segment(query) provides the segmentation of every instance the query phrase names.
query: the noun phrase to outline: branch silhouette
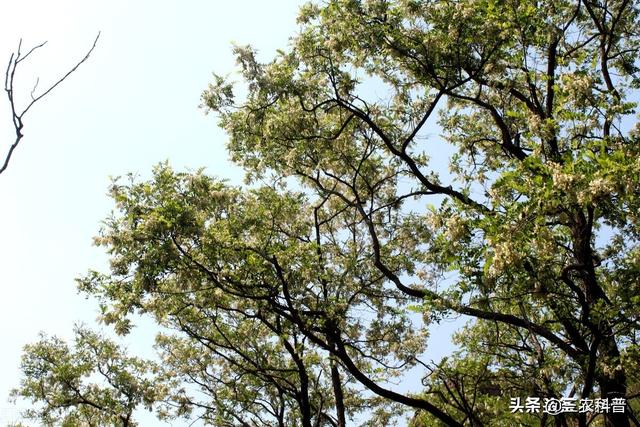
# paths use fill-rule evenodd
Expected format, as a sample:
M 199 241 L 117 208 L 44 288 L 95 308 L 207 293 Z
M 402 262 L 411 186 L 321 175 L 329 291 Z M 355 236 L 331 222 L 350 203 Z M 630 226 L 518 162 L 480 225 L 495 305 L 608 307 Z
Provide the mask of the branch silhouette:
M 22 131 L 24 126 L 23 120 L 27 112 L 39 101 L 50 93 L 73 73 L 77 70 L 80 65 L 87 61 L 96 46 L 100 36 L 99 31 L 91 47 L 83 57 L 61 77 L 46 89 L 39 94 L 35 94 L 39 83 L 39 77 L 36 81 L 30 93 L 30 100 L 24 108 L 20 110 L 16 105 L 14 84 L 16 71 L 21 63 L 37 50 L 46 45 L 46 41 L 33 47 L 27 52 L 24 55 L 21 50 L 22 46 L 22 38 L 19 42 L 17 52 L 11 54 L 10 59 L 5 74 L 5 90 L 9 101 L 13 123 L 15 131 L 15 139 L 5 156 L 4 161 L 0 169 L 1 175 L 7 168 L 15 150 L 17 148 L 24 136 Z

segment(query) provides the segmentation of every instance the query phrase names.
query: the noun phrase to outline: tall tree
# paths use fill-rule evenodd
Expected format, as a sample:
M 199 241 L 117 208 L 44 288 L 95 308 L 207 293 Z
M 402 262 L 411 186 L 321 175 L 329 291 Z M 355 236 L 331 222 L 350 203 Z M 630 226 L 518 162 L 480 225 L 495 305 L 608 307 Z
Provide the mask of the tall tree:
M 134 357 L 127 356 L 117 344 L 84 327 L 76 327 L 74 345 L 71 347 L 59 338 L 42 336 L 39 342 L 26 346 L 21 365 L 24 377 L 20 387 L 10 392 L 13 399 L 25 399 L 32 402 L 32 407 L 22 415 L 47 426 L 57 425 L 68 426 L 101 426 L 108 425 L 130 427 L 137 425 L 133 417 L 134 410 L 139 407 L 151 408 L 156 401 L 161 400 L 165 391 L 159 383 L 152 381 L 150 376 L 157 368 L 153 364 Z
M 94 273 L 81 282 L 81 288 L 101 297 L 105 321 L 114 323 L 117 330 L 126 332 L 130 327 L 127 315 L 134 309 L 151 313 L 161 325 L 179 332 L 179 336 L 161 337 L 159 343 L 170 376 L 182 375 L 186 382 L 195 385 L 204 399 L 189 393 L 189 388 L 179 392 L 174 400 L 181 403 L 176 415 L 192 409 L 201 411 L 199 416 L 216 425 L 267 423 L 280 426 L 345 425 L 347 417 L 368 408 L 379 410 L 382 418 L 389 403 L 362 395 L 362 388 L 350 385 L 359 377 L 370 381 L 388 379 L 412 367 L 423 344 L 424 331 L 412 329 L 405 307 L 408 300 L 393 289 L 387 289 L 378 272 L 366 265 L 362 234 L 354 226 L 349 234 L 343 223 L 352 224 L 354 212 L 335 213 L 319 204 L 310 204 L 301 193 L 280 192 L 268 187 L 244 192 L 201 174 L 175 173 L 164 165 L 156 168 L 152 183 L 114 184 L 113 193 L 123 214 L 109 220 L 98 242 L 111 248 L 113 272 L 109 275 Z M 350 369 L 343 372 L 340 363 L 349 363 Z M 330 238 L 334 241 L 325 245 L 322 241 Z
M 464 376 L 478 387 L 451 391 L 463 395 L 438 406 L 461 422 L 482 424 L 507 409 L 503 398 L 482 409 L 480 384 L 489 382 L 502 389 L 500 395 L 531 395 L 551 398 L 569 394 L 579 397 L 631 398 L 637 394 L 638 266 L 638 133 L 633 116 L 638 84 L 638 2 L 629 1 L 485 1 L 451 2 L 334 0 L 321 6 L 307 5 L 301 13 L 302 28 L 291 48 L 266 65 L 258 62 L 251 48 L 237 48 L 237 56 L 249 91 L 245 101 L 235 102 L 231 86 L 219 79 L 203 96 L 205 104 L 220 113 L 232 156 L 255 177 L 294 175 L 309 192 L 356 213 L 354 221 L 362 232 L 367 262 L 401 293 L 422 303 L 428 321 L 455 313 L 472 321 L 460 335 L 461 349 L 454 363 L 435 368 L 439 375 L 429 377 L 426 398 L 444 387 Z M 629 405 L 624 413 L 604 414 L 605 425 L 625 426 L 638 421 Z M 386 397 L 414 406 L 447 423 L 452 422 L 416 397 L 411 402 L 387 393 Z M 427 132 L 438 110 L 443 135 L 439 142 Z M 555 422 L 589 423 L 588 414 L 558 416 Z M 448 160 L 451 173 L 437 173 Z M 418 202 L 400 206 L 410 197 Z M 482 370 L 477 355 L 485 357 Z M 447 282 L 436 280 L 448 273 Z M 375 392 L 382 392 L 364 381 Z
M 175 416 L 195 409 L 211 425 L 344 425 L 357 414 L 370 416 L 369 425 L 387 425 L 396 414 L 411 413 L 414 426 L 555 425 L 638 426 L 640 285 L 639 277 L 640 140 L 633 110 L 638 94 L 638 3 L 633 1 L 440 1 L 330 0 L 321 5 L 308 4 L 300 11 L 300 34 L 272 62 L 260 63 L 251 47 L 235 48 L 246 95 L 238 101 L 232 84 L 218 76 L 203 96 L 203 105 L 220 115 L 232 158 L 247 170 L 250 189 L 233 188 L 201 173 L 176 173 L 162 164 L 149 182 L 116 182 L 111 190 L 119 211 L 106 223 L 97 241 L 111 252 L 112 268 L 108 274 L 92 273 L 80 282 L 80 289 L 100 298 L 104 321 L 127 333 L 132 312 L 148 313 L 175 334 L 158 339 L 168 375 L 192 384 L 174 392 Z M 627 399 L 623 412 L 511 413 L 509 397 Z M 453 337 L 459 349 L 440 362 L 430 363 L 426 339 L 430 326 L 444 319 L 461 317 L 468 322 Z M 393 384 L 422 369 L 422 392 L 407 393 Z

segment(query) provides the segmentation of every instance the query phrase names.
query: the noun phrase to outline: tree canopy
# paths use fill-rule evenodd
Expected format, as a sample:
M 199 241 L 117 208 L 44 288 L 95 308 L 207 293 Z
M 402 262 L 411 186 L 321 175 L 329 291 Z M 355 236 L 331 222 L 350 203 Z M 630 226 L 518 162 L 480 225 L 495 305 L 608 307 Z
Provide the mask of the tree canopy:
M 133 411 L 139 406 L 144 406 L 150 409 L 154 403 L 162 398 L 163 388 L 150 377 L 156 368 L 150 362 L 127 356 L 117 344 L 84 327 L 76 327 L 74 345 L 72 349 L 59 338 L 42 336 L 39 342 L 26 346 L 21 367 L 25 378 L 19 388 L 11 391 L 12 399 L 22 398 L 37 402 L 45 402 L 42 406 L 37 405 L 25 412 L 25 417 L 39 420 L 45 425 L 77 426 L 81 425 L 92 426 L 117 425 L 128 427 L 137 425 L 133 419 Z M 95 378 L 102 379 L 103 387 Z
M 634 1 L 504 1 L 330 0 L 300 9 L 300 31 L 271 62 L 261 63 L 252 47 L 235 47 L 242 84 L 217 76 L 201 98 L 205 109 L 216 113 L 229 136 L 228 149 L 234 161 L 246 168 L 248 185 L 238 188 L 199 172 L 174 172 L 167 164 L 156 167 L 152 180 L 115 181 L 111 190 L 118 210 L 107 220 L 97 240 L 111 255 L 111 272 L 92 272 L 78 282 L 81 290 L 100 299 L 102 319 L 122 334 L 130 331 L 133 312 L 150 315 L 167 331 L 156 340 L 165 373 L 158 375 L 157 384 L 170 384 L 164 416 L 197 415 L 210 425 L 341 426 L 357 421 L 366 425 L 386 425 L 409 413 L 412 426 L 586 425 L 639 426 L 640 352 L 637 341 L 640 312 L 640 223 L 640 143 L 635 109 L 638 96 L 638 4 Z M 510 397 L 627 399 L 622 413 L 510 411 Z M 442 360 L 429 361 L 428 333 L 432 325 L 452 317 L 466 322 L 453 337 L 458 349 Z M 406 392 L 397 386 L 410 377 L 423 379 L 420 392 Z

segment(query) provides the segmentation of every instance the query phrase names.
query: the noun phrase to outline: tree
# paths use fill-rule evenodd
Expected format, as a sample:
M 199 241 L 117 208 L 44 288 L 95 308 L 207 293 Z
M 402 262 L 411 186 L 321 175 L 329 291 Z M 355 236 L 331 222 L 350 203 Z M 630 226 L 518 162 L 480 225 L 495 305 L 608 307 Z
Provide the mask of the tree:
M 42 336 L 39 342 L 26 346 L 21 365 L 24 378 L 20 387 L 10 392 L 13 399 L 21 398 L 31 400 L 35 405 L 23 414 L 27 418 L 39 421 L 44 425 L 85 426 L 119 425 L 124 427 L 137 425 L 133 419 L 133 411 L 139 406 L 151 407 L 156 401 L 161 399 L 164 389 L 148 377 L 156 368 L 151 364 L 140 359 L 126 356 L 121 348 L 113 342 L 84 327 L 76 327 L 75 332 L 75 342 L 72 349 L 59 338 Z
M 83 58 L 72 67 L 66 73 L 47 88 L 39 93 L 36 93 L 39 81 L 39 77 L 30 93 L 30 99 L 23 108 L 20 108 L 16 99 L 15 86 L 15 76 L 18 66 L 37 50 L 45 45 L 46 41 L 30 49 L 26 54 L 21 51 L 22 45 L 22 40 L 19 42 L 17 51 L 11 54 L 5 74 L 5 81 L 4 88 L 8 99 L 11 112 L 11 117 L 15 132 L 15 139 L 13 143 L 9 148 L 5 156 L 4 161 L 0 167 L 0 174 L 2 174 L 7 168 L 15 150 L 18 146 L 24 136 L 23 132 L 24 124 L 23 120 L 26 114 L 35 104 L 46 96 L 77 70 L 77 68 L 87 60 L 95 48 L 101 33 L 98 33 L 92 45 Z
M 355 375 L 365 376 L 361 369 L 383 378 L 413 366 L 416 351 L 422 347 L 423 333 L 407 327 L 407 313 L 399 309 L 407 300 L 398 294 L 399 302 L 390 301 L 397 292 L 380 288 L 385 284 L 367 265 L 360 266 L 357 231 L 329 248 L 318 244 L 321 225 L 352 218 L 326 218 L 322 207 L 309 205 L 300 193 L 279 193 L 270 187 L 244 192 L 201 174 L 175 173 L 164 164 L 155 169 L 153 183 L 115 184 L 111 190 L 123 215 L 109 219 L 98 243 L 112 248 L 112 275 L 94 273 L 80 282 L 81 290 L 99 295 L 105 320 L 124 333 L 131 327 L 127 315 L 133 309 L 151 313 L 160 325 L 179 332 L 182 337 L 160 336 L 159 345 L 168 376 L 180 376 L 200 390 L 200 399 L 188 388 L 173 395 L 179 416 L 192 409 L 201 411 L 198 416 L 215 425 L 345 425 L 347 416 L 372 407 L 382 410 L 389 403 L 362 396 L 361 389 L 352 386 L 354 372 L 341 373 L 338 364 L 343 356 L 353 367 Z M 346 356 L 345 344 L 361 352 L 356 356 Z M 387 359 L 402 359 L 396 368 Z M 337 355 L 328 358 L 330 347 Z
M 506 417 L 506 395 L 632 398 L 637 392 L 637 283 L 638 135 L 632 116 L 637 94 L 638 6 L 636 2 L 446 2 L 330 1 L 323 7 L 308 5 L 301 14 L 302 29 L 291 50 L 267 64 L 259 64 L 250 48 L 236 49 L 249 93 L 243 104 L 235 103 L 230 85 L 219 79 L 203 97 L 207 106 L 221 114 L 222 126 L 229 132 L 231 155 L 255 177 L 294 175 L 309 192 L 338 204 L 334 212 L 353 210 L 369 262 L 399 292 L 422 303 L 426 323 L 453 313 L 472 320 L 459 337 L 461 348 L 454 362 L 437 367 L 428 379 L 424 401 L 444 400 L 437 405 L 454 418 L 481 425 L 496 417 Z M 443 132 L 442 142 L 454 150 L 447 179 L 428 158 L 438 149 L 423 131 L 442 102 L 439 122 Z M 630 404 L 625 414 L 603 415 L 605 425 L 623 426 L 638 422 Z M 558 416 L 554 422 L 588 424 L 587 414 Z M 421 403 L 403 401 L 451 425 L 451 421 Z M 364 84 L 374 79 L 383 98 L 377 100 Z M 458 378 L 468 378 L 469 390 Z M 412 197 L 417 203 L 399 205 Z M 448 271 L 449 280 L 438 282 Z
M 555 425 L 638 426 L 640 350 L 638 346 L 640 143 L 634 112 L 638 86 L 638 3 L 633 1 L 441 1 L 329 0 L 325 4 L 304 6 L 300 14 L 301 29 L 288 50 L 261 64 L 250 47 L 235 48 L 247 95 L 237 101 L 233 84 L 218 75 L 203 96 L 204 107 L 219 114 L 232 158 L 246 169 L 250 188 L 234 188 L 200 173 L 177 173 L 161 164 L 149 182 L 113 183 L 112 192 L 118 208 L 96 241 L 110 252 L 113 266 L 107 275 L 95 272 L 80 281 L 80 290 L 99 297 L 104 320 L 125 334 L 131 326 L 131 312 L 147 313 L 176 334 L 159 340 L 168 373 L 194 385 L 173 393 L 177 416 L 193 408 L 211 425 L 345 425 L 354 415 L 369 416 L 371 425 L 385 425 L 410 410 L 414 426 Z M 521 413 L 509 411 L 509 397 L 626 399 L 625 412 Z M 454 337 L 459 349 L 441 362 L 429 363 L 425 340 L 431 325 L 451 317 L 467 321 Z M 422 369 L 424 391 L 404 394 L 393 385 Z

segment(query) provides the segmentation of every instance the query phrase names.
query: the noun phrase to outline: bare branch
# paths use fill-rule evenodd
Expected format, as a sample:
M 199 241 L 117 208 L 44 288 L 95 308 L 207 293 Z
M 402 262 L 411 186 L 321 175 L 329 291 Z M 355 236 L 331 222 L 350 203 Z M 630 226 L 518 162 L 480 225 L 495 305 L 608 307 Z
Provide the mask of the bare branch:
M 35 46 L 23 55 L 21 51 L 22 45 L 22 38 L 19 42 L 17 52 L 11 54 L 10 59 L 5 72 L 5 81 L 4 88 L 8 98 L 15 132 L 15 138 L 14 143 L 10 146 L 0 170 L 0 174 L 4 173 L 8 166 L 14 151 L 18 146 L 24 136 L 22 132 L 23 126 L 23 118 L 33 105 L 47 95 L 69 77 L 72 73 L 76 71 L 80 65 L 87 61 L 96 46 L 101 33 L 99 31 L 91 47 L 82 59 L 75 63 L 73 67 L 54 83 L 38 95 L 34 94 L 40 81 L 39 76 L 30 93 L 31 100 L 21 111 L 16 105 L 14 81 L 15 83 L 15 74 L 19 64 L 30 56 L 33 52 L 42 47 L 47 43 L 46 41 Z

